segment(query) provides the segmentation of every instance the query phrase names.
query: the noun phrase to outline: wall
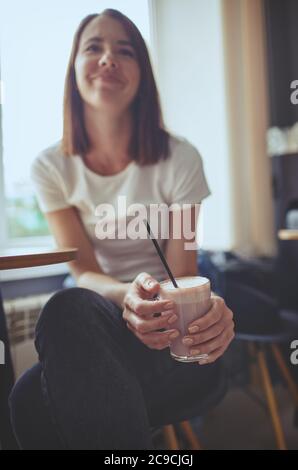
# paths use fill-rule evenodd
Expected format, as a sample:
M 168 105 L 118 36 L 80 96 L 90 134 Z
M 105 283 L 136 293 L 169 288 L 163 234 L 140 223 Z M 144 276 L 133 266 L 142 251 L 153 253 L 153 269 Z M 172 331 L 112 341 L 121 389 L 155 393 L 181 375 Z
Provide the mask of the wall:
M 222 29 L 220 0 L 156 0 L 151 3 L 155 20 L 152 31 L 156 50 L 154 58 L 156 71 L 166 123 L 172 131 L 189 139 L 198 149 L 203 157 L 205 169 L 212 194 L 204 203 L 200 225 L 203 230 L 203 248 L 228 249 L 232 245 L 228 151 L 226 116 Z

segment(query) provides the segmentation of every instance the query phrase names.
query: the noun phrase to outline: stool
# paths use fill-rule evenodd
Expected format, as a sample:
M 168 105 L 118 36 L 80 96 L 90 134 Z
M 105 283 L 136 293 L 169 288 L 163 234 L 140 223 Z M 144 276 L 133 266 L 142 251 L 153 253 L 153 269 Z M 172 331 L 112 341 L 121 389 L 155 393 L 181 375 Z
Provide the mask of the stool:
M 184 435 L 189 446 L 189 449 L 194 450 L 202 450 L 203 448 L 189 421 L 185 419 L 185 421 L 180 422 L 178 426 L 180 427 Z M 177 450 L 181 449 L 176 433 L 175 425 L 166 425 L 162 428 L 165 444 L 167 450 Z
M 259 371 L 268 407 L 275 436 L 277 448 L 280 450 L 286 450 L 286 444 L 285 437 L 278 410 L 277 402 L 272 383 L 266 358 L 266 354 L 270 351 L 283 377 L 295 404 L 298 406 L 298 387 L 293 379 L 280 350 L 279 344 L 284 343 L 289 340 L 293 335 L 293 324 L 284 318 L 282 323 L 284 328 L 280 333 L 264 334 L 257 334 L 237 332 L 236 337 L 237 339 L 248 342 L 249 355 L 253 368 L 251 371 L 253 382 L 256 382 L 256 376 Z

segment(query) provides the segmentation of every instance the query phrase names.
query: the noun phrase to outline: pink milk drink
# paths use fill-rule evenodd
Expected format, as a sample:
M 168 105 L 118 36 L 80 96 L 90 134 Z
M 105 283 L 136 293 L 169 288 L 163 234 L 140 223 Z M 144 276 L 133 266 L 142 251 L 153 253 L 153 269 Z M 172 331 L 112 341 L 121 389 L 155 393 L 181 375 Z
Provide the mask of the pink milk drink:
M 191 276 L 187 277 L 175 278 L 178 288 L 175 288 L 170 279 L 160 283 L 160 298 L 174 301 L 178 318 L 175 323 L 171 325 L 171 328 L 176 329 L 180 332 L 180 336 L 171 342 L 170 350 L 171 356 L 176 360 L 182 362 L 194 362 L 207 357 L 206 354 L 191 356 L 190 351 L 190 347 L 183 344 L 182 341 L 183 337 L 189 335 L 188 328 L 191 322 L 207 313 L 211 306 L 211 291 L 210 282 L 207 278 L 198 276 Z

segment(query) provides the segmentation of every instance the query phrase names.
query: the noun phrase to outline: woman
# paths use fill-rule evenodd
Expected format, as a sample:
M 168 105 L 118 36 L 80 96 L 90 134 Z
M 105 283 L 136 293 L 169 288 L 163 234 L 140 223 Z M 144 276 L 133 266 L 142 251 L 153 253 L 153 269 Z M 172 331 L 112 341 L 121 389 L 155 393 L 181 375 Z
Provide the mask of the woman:
M 102 14 L 89 16 L 82 21 L 75 36 L 66 78 L 64 105 L 64 127 L 62 141 L 41 153 L 31 169 L 40 205 L 59 246 L 74 246 L 79 248 L 79 259 L 69 265 L 78 287 L 59 292 L 45 306 L 37 326 L 36 343 L 42 370 L 42 388 L 43 398 L 62 447 L 73 449 L 151 449 L 150 426 L 188 418 L 199 413 L 205 399 L 218 384 L 220 365 L 216 360 L 223 354 L 234 336 L 232 314 L 221 298 L 213 296 L 211 309 L 203 318 L 194 322 L 187 340 L 190 348 L 208 354 L 208 364 L 201 368 L 198 364 L 181 364 L 171 359 L 167 347 L 180 332 L 170 327 L 176 318 L 174 305 L 163 300 L 150 301 L 159 291 L 159 281 L 167 277 L 150 239 L 96 239 L 96 207 L 100 204 L 109 203 L 116 207 L 119 197 L 125 196 L 127 205 L 135 203 L 198 203 L 209 194 L 200 156 L 187 141 L 170 135 L 163 127 L 157 91 L 145 43 L 136 27 L 127 17 L 114 10 L 105 10 Z M 173 238 L 173 213 L 169 221 L 170 232 L 168 240 L 158 240 L 175 277 L 197 274 L 196 250 L 184 250 L 185 238 Z M 12 407 L 19 408 L 17 387 L 12 397 Z M 22 439 L 15 423 L 16 433 L 22 446 Z M 192 207 L 192 217 L 196 224 L 196 215 Z

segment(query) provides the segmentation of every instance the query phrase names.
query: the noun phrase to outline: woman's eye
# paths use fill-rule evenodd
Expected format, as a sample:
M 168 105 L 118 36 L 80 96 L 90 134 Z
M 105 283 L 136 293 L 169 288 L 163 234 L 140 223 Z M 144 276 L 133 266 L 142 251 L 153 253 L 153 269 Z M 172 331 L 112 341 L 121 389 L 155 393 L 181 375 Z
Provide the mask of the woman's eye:
M 86 48 L 86 52 L 94 53 L 98 53 L 102 51 L 102 47 L 98 46 L 100 45 L 92 44 Z M 129 49 L 120 49 L 119 52 L 122 55 L 130 57 L 134 57 L 134 52 Z
M 95 45 L 91 45 L 87 47 L 86 51 L 97 52 L 98 52 L 100 48 L 98 47 L 100 46 Z
M 134 53 L 131 50 L 127 49 L 121 49 L 119 52 L 124 55 L 131 56 L 129 57 L 134 57 Z

